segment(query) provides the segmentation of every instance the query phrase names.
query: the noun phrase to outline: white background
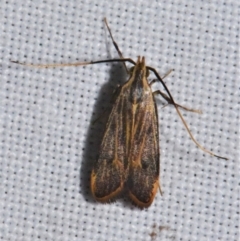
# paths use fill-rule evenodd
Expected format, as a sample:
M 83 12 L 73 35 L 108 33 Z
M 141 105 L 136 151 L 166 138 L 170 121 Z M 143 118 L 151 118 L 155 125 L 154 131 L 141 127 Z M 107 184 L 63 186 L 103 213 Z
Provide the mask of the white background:
M 60 1 L 1 0 L 0 27 L 0 159 L 0 240 L 32 241 L 37 240 L 98 240 L 137 240 L 228 241 L 237 240 L 239 229 L 239 68 L 238 62 L 239 16 L 239 1 L 194 1 L 190 0 L 174 1 L 70 1 L 64 0 Z M 102 204 L 94 201 L 90 192 L 89 179 L 92 166 L 97 156 L 106 121 L 104 117 L 94 125 L 90 124 L 100 115 L 111 109 L 112 94 L 117 86 L 127 81 L 127 76 L 121 63 L 96 65 L 92 66 L 44 69 L 22 66 L 9 62 L 15 60 L 26 63 L 44 64 L 109 59 L 118 56 L 111 42 L 103 22 L 103 17 L 107 17 L 114 36 L 124 56 L 136 59 L 138 55 L 145 56 L 148 65 L 157 69 L 161 76 L 170 69 L 175 69 L 164 81 L 178 103 L 204 111 L 202 115 L 187 112 L 183 112 L 187 122 L 197 140 L 205 147 L 220 155 L 230 158 L 226 161 L 211 156 L 198 149 L 190 139 L 173 107 L 169 106 L 162 108 L 165 103 L 160 96 L 156 97 L 159 112 L 161 166 L 160 175 L 163 197 L 158 193 L 151 207 L 141 210 L 132 205 L 127 196 L 119 197 L 114 203 Z M 161 85 L 157 82 L 153 88 L 158 89 Z

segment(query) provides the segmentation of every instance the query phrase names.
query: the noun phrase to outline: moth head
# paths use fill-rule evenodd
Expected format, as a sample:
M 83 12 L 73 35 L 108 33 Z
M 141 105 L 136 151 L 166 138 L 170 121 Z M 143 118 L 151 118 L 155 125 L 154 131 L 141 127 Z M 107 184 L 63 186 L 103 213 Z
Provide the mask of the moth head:
M 132 66 L 129 70 L 129 72 L 130 76 L 131 76 L 136 73 L 136 71 L 146 72 L 144 73 L 145 77 L 148 77 L 149 75 L 149 70 L 146 66 L 145 63 L 145 59 L 146 58 L 142 57 L 142 60 L 140 56 L 139 55 L 136 65 Z

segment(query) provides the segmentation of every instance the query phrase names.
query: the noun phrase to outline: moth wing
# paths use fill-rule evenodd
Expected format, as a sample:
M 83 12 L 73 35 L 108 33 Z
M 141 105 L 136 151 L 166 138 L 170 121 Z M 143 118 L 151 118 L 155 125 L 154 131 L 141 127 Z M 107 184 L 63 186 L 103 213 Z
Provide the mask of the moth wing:
M 91 175 L 91 189 L 92 193 L 96 200 L 102 202 L 106 202 L 110 200 L 119 194 L 122 190 L 124 185 L 125 179 L 126 158 L 125 141 L 126 140 L 122 115 L 122 112 L 125 101 L 124 94 L 123 96 L 121 91 L 117 98 L 110 115 L 107 123 L 105 133 L 101 145 L 100 150 L 99 157 L 95 163 Z
M 146 207 L 150 206 L 154 198 L 156 193 L 159 186 L 159 143 L 158 124 L 157 111 L 154 99 L 151 92 L 149 94 L 145 96 L 145 100 L 140 104 L 136 113 L 134 126 L 132 132 L 132 137 L 129 161 L 130 162 L 128 180 L 127 184 L 129 192 L 130 197 L 137 206 L 142 207 Z

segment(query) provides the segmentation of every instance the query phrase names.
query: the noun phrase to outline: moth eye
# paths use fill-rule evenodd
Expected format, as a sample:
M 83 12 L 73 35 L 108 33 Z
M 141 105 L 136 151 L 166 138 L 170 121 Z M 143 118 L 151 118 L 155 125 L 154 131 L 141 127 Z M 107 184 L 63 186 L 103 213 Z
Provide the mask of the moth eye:
M 146 68 L 146 77 L 148 77 L 150 73 L 148 68 Z

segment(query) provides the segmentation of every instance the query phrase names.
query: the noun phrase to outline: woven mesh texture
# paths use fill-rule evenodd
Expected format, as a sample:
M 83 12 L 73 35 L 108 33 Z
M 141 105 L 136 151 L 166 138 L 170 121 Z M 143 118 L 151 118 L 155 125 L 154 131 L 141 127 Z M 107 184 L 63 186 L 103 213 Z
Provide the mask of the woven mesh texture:
M 232 241 L 238 240 L 239 230 L 239 63 L 239 1 L 228 0 L 195 1 L 191 0 L 151 1 L 108 1 L 104 0 L 81 1 L 60 0 L 56 1 L 2 0 L 0 6 L 0 162 L 0 240 L 9 241 L 57 240 L 112 241 L 131 240 Z M 141 210 L 131 204 L 127 196 L 119 197 L 115 202 L 106 204 L 97 203 L 91 195 L 89 180 L 92 166 L 97 157 L 106 122 L 106 117 L 110 110 L 113 93 L 117 86 L 127 81 L 127 75 L 121 63 L 103 64 L 81 67 L 67 67 L 42 69 L 14 64 L 10 60 L 36 64 L 57 63 L 69 63 L 118 57 L 103 21 L 106 16 L 114 37 L 125 57 L 130 57 L 136 60 L 139 55 L 146 57 L 147 65 L 155 67 L 162 76 L 170 69 L 175 70 L 164 80 L 177 103 L 203 111 L 203 115 L 182 111 L 194 136 L 203 146 L 220 155 L 229 158 L 228 162 L 211 156 L 198 149 L 191 140 L 173 106 L 161 107 L 167 103 L 160 96 L 156 96 L 159 115 L 161 164 L 160 177 L 163 196 L 158 193 L 151 207 Z M 155 83 L 153 89 L 162 89 L 161 83 Z M 102 116 L 95 124 L 91 124 L 98 116 Z

